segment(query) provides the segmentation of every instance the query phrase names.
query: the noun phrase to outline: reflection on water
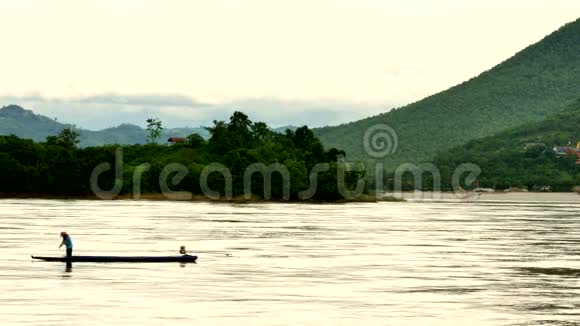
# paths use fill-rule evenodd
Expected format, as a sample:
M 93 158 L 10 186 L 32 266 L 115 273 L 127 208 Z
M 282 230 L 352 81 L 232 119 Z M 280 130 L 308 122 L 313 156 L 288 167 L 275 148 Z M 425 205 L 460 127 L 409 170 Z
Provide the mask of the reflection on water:
M 72 263 L 69 261 L 68 260 L 65 264 L 66 267 L 65 270 L 66 273 L 71 273 L 72 271 Z
M 580 318 L 580 248 L 580 202 L 481 201 L 463 202 L 455 200 L 423 202 L 330 205 L 258 204 L 239 205 L 173 202 L 117 201 L 0 200 L 0 319 L 3 325 L 126 325 L 190 324 L 207 325 L 386 325 L 574 325 Z M 64 230 L 72 234 L 76 255 L 174 255 L 182 244 L 199 256 L 198 264 L 141 264 L 59 263 L 31 261 L 30 255 L 61 255 L 59 233 Z

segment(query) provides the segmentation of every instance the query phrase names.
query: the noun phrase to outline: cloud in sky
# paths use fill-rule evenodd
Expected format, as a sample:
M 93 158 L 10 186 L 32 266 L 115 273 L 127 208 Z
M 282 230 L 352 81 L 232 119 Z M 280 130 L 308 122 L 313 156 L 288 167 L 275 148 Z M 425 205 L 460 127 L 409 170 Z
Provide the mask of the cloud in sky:
M 113 0 L 7 0 L 0 2 L 0 38 L 3 42 L 0 63 L 2 104 L 11 97 L 26 97 L 41 112 L 58 114 L 65 120 L 100 127 L 133 117 L 140 113 L 163 115 L 172 121 L 197 123 L 219 118 L 236 103 L 252 104 L 257 115 L 274 121 L 280 116 L 297 125 L 308 113 L 315 118 L 327 112 L 329 123 L 338 123 L 380 112 L 386 107 L 415 101 L 468 79 L 497 64 L 566 23 L 577 18 L 580 2 L 575 0 L 408 0 L 306 0 L 284 1 L 269 0 L 155 1 Z M 263 103 L 275 102 L 285 109 L 269 113 Z
M 203 103 L 181 95 L 124 95 L 105 94 L 85 97 L 52 99 L 39 96 L 24 96 L 20 97 L 10 96 L 0 97 L 0 106 L 16 103 L 37 113 L 85 128 L 96 130 L 124 123 L 129 123 L 144 126 L 147 117 L 159 117 L 167 127 L 195 127 L 211 125 L 213 120 L 227 120 L 232 113 L 237 110 L 245 112 L 253 121 L 264 121 L 275 127 L 291 125 L 308 125 L 314 127 L 336 124 L 383 112 L 391 108 L 382 105 L 350 102 L 314 101 L 285 101 L 273 98 L 247 99 L 214 104 Z

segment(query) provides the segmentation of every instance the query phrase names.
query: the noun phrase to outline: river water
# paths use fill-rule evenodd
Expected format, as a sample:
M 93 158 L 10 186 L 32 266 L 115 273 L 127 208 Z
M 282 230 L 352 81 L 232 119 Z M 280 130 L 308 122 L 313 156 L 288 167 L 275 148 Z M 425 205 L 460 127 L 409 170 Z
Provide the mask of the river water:
M 580 200 L 559 202 L 476 200 L 412 201 L 400 203 L 380 203 L 321 205 L 299 204 L 224 204 L 147 201 L 0 200 L 0 324 L 6 325 L 395 325 L 573 325 L 580 319 Z M 120 264 L 77 263 L 68 270 L 63 263 L 31 261 L 30 255 L 61 255 L 59 233 L 64 229 L 73 236 L 76 254 L 173 255 L 183 245 L 200 256 L 197 264 Z

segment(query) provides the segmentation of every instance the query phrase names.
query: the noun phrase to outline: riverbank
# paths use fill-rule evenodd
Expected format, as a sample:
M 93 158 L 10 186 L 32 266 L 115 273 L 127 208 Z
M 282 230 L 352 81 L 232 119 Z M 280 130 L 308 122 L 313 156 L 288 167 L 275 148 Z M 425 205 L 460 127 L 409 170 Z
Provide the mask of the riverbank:
M 162 194 L 156 193 L 142 194 L 137 198 L 130 194 L 119 195 L 111 200 L 121 200 L 125 201 L 134 200 L 197 202 L 232 203 L 291 203 L 324 204 L 357 203 L 423 201 L 463 201 L 467 202 L 478 201 L 507 201 L 512 202 L 516 201 L 535 202 L 576 202 L 580 201 L 580 194 L 573 192 L 473 192 L 466 191 L 454 193 L 450 192 L 418 192 L 385 193 L 383 197 L 378 199 L 372 195 L 364 195 L 355 199 L 344 199 L 333 201 L 307 200 L 291 200 L 273 199 L 267 200 L 257 196 L 247 199 L 242 196 L 237 196 L 230 199 L 211 199 L 203 195 L 193 195 L 191 199 L 183 200 L 169 198 Z M 0 199 L 47 199 L 70 200 L 103 200 L 93 194 L 83 195 L 58 195 L 43 193 L 12 193 L 0 192 Z
M 407 200 L 408 201 L 463 201 L 467 202 L 478 201 L 498 201 L 513 202 L 517 201 L 530 202 L 580 202 L 580 194 L 573 192 L 486 192 L 474 192 L 466 191 L 457 193 L 449 192 L 416 192 L 386 193 L 385 195 Z
M 256 196 L 252 196 L 249 200 L 243 196 L 236 196 L 230 199 L 223 198 L 217 199 L 212 199 L 202 195 L 192 195 L 191 199 L 181 199 L 169 198 L 162 194 L 154 193 L 142 194 L 137 198 L 130 194 L 119 195 L 109 200 L 148 200 L 155 201 L 206 202 L 229 203 L 297 203 L 322 204 L 349 203 L 396 202 L 403 202 L 407 200 L 391 196 L 385 196 L 378 199 L 374 196 L 370 195 L 364 195 L 354 199 L 342 199 L 333 201 L 309 200 L 294 200 L 272 199 L 266 199 Z M 0 199 L 46 199 L 69 200 L 104 200 L 93 194 L 83 195 L 59 195 L 44 193 L 14 193 L 0 192 Z

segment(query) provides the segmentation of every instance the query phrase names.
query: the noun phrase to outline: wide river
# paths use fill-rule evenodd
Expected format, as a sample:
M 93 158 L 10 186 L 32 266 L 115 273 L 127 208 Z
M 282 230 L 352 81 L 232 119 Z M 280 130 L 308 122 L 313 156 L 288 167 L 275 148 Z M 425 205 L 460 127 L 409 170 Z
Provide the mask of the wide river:
M 569 201 L 481 200 L 453 200 L 324 205 L 296 204 L 225 204 L 146 201 L 0 200 L 0 325 L 410 325 L 576 325 L 580 318 L 580 195 Z M 59 233 L 65 229 L 73 236 L 76 254 L 174 255 L 182 244 L 200 256 L 197 264 L 117 264 L 78 263 L 67 269 L 63 263 L 32 261 L 30 255 L 61 255 Z

